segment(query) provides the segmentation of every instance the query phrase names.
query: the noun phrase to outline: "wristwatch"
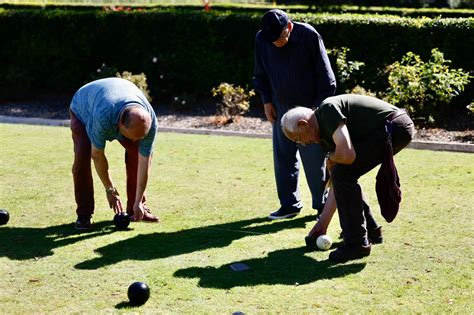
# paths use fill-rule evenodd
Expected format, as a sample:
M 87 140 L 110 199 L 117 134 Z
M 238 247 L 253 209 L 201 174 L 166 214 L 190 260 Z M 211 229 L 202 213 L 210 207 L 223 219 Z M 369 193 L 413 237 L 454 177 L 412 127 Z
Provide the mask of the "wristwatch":
M 117 190 L 114 186 L 112 186 L 106 189 L 106 193 L 109 194 L 116 196 L 120 195 L 119 194 Z
M 331 152 L 327 152 L 325 157 L 326 157 L 327 160 L 330 160 L 330 156 Z

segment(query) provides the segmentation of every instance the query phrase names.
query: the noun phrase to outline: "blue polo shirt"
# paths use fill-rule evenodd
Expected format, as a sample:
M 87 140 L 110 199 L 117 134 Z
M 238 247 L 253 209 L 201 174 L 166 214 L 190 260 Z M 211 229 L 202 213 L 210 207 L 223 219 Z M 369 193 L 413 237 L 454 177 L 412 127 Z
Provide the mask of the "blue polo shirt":
M 124 109 L 129 106 L 139 106 L 146 110 L 151 116 L 151 127 L 149 132 L 143 139 L 139 140 L 139 153 L 143 156 L 148 157 L 153 151 L 154 142 L 157 131 L 157 121 L 155 113 L 151 105 L 138 87 L 131 82 L 127 80 L 119 78 L 107 78 L 94 81 L 83 86 L 75 93 L 70 106 L 71 110 L 84 125 L 88 136 L 92 144 L 97 148 L 102 150 L 105 149 L 106 141 L 120 140 L 125 138 L 120 134 L 118 126 L 120 117 Z
M 290 35 L 288 43 L 279 49 L 272 43 L 264 40 L 260 31 L 256 34 L 255 45 L 254 85 L 261 95 L 263 103 L 271 102 L 290 108 L 296 105 L 308 107 L 317 107 L 327 97 L 334 95 L 336 88 L 336 80 L 328 58 L 322 38 L 312 26 L 306 23 L 293 22 L 293 29 Z

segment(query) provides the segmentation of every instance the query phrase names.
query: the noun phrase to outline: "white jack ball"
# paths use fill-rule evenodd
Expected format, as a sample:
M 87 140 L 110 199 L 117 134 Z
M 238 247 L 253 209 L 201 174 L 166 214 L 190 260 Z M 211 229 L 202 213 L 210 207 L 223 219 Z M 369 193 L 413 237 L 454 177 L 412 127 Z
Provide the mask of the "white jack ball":
M 316 243 L 317 247 L 322 250 L 327 250 L 331 248 L 332 244 L 332 239 L 327 235 L 321 235 L 317 238 Z

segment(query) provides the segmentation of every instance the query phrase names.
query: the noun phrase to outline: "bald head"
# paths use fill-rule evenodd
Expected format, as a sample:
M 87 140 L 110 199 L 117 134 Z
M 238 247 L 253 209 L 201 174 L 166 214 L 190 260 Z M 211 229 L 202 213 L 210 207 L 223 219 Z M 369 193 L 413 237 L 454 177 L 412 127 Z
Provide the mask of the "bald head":
M 120 120 L 119 128 L 121 133 L 127 138 L 133 141 L 137 141 L 145 137 L 148 133 L 151 127 L 151 115 L 144 109 L 138 106 L 130 106 L 125 109 L 122 114 Z
M 285 135 L 291 140 L 295 140 L 295 135 L 299 132 L 298 127 L 302 121 L 310 122 L 313 115 L 313 110 L 309 108 L 303 107 L 296 107 L 292 109 L 285 113 L 281 120 L 281 126 Z

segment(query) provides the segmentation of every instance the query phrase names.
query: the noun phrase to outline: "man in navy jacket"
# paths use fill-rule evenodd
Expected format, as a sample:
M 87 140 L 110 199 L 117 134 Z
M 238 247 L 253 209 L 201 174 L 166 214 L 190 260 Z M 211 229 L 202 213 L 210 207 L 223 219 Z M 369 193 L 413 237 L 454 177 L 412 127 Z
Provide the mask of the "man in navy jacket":
M 286 13 L 280 10 L 275 9 L 267 12 L 262 18 L 262 29 L 256 34 L 255 43 L 255 56 L 254 85 L 261 95 L 266 117 L 273 124 L 273 132 L 272 136 L 275 178 L 280 205 L 278 210 L 270 214 L 269 219 L 281 219 L 294 217 L 299 213 L 302 207 L 298 186 L 299 168 L 298 151 L 303 164 L 307 180 L 312 196 L 312 207 L 320 213 L 323 207 L 323 199 L 324 187 L 322 166 L 324 159 L 323 152 L 318 144 L 301 146 L 287 139 L 283 133 L 280 124 L 281 117 L 291 108 L 296 105 L 305 106 L 315 108 L 327 97 L 334 95 L 336 88 L 336 80 L 329 61 L 323 41 L 319 33 L 310 24 L 294 22 L 289 19 Z

